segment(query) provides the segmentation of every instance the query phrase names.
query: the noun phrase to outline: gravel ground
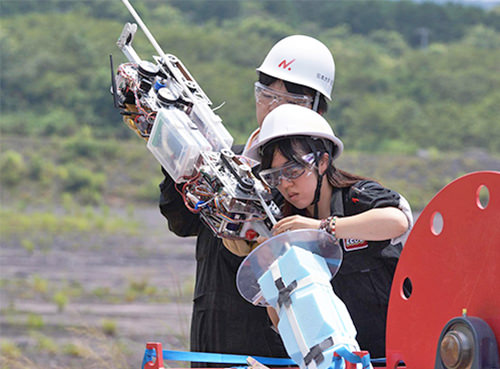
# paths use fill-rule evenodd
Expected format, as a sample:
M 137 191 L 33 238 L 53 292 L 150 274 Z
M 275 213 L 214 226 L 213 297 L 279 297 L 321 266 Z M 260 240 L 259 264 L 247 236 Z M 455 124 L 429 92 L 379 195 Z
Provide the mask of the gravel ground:
M 156 206 L 134 210 L 132 221 L 139 222 L 141 235 L 134 236 L 116 235 L 70 235 L 63 237 L 54 237 L 51 244 L 29 250 L 22 247 L 20 240 L 0 240 L 0 326 L 3 360 L 12 360 L 5 367 L 22 367 L 28 359 L 32 368 L 54 368 L 107 367 L 98 361 L 105 359 L 111 368 L 139 368 L 147 341 L 162 342 L 166 349 L 187 350 L 195 265 L 194 256 L 194 238 L 180 238 L 170 233 Z M 67 301 L 61 310 L 52 296 L 58 291 L 64 291 Z M 89 351 L 99 352 L 97 359 Z M 112 209 L 124 215 L 123 209 Z M 17 353 L 11 346 L 21 349 Z

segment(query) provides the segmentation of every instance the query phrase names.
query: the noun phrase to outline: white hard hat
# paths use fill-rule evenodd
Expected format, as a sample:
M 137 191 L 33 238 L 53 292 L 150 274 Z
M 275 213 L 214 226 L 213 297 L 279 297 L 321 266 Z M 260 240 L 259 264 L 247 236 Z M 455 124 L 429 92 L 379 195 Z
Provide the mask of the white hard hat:
M 258 71 L 279 79 L 301 85 L 306 86 L 318 91 L 328 99 L 331 100 L 331 93 L 333 86 L 335 74 L 335 65 L 333 57 L 328 48 L 321 42 L 311 37 L 303 35 L 293 35 L 285 38 L 276 43 L 269 52 L 261 65 L 257 70 Z
M 255 160 L 261 161 L 260 149 L 266 144 L 274 139 L 289 136 L 307 136 L 313 138 L 323 138 L 331 141 L 336 148 L 332 154 L 332 160 L 336 159 L 343 151 L 343 143 L 334 133 L 330 125 L 321 115 L 314 111 L 305 107 L 293 104 L 284 104 L 277 107 L 268 114 L 263 122 L 256 142 L 245 152 L 245 156 Z

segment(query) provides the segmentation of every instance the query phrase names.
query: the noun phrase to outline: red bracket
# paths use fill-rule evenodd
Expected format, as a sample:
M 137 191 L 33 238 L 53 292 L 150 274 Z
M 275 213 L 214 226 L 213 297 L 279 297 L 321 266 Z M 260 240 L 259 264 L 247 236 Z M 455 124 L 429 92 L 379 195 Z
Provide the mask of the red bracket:
M 153 350 L 155 350 L 156 354 L 156 357 L 154 362 L 151 361 L 146 363 L 145 362 L 144 369 L 164 369 L 163 360 L 163 355 L 162 344 L 157 342 L 148 342 L 146 345 L 146 349 Z

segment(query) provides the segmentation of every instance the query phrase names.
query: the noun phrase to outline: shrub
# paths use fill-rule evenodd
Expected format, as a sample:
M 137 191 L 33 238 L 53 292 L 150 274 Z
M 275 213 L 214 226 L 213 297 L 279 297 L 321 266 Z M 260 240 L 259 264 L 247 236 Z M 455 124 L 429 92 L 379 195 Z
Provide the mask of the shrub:
M 66 162 L 70 162 L 81 158 L 85 158 L 93 160 L 99 160 L 103 158 L 111 159 L 116 157 L 120 144 L 109 140 L 99 140 L 93 137 L 92 130 L 88 127 L 83 127 L 79 132 L 65 141 L 63 145 L 63 153 L 62 160 Z
M 34 252 L 35 246 L 34 242 L 30 239 L 24 239 L 22 240 L 21 241 L 21 245 L 27 252 L 32 253 Z
M 58 346 L 54 340 L 52 338 L 45 335 L 39 332 L 31 332 L 30 335 L 31 336 L 35 339 L 36 343 L 36 347 L 39 351 L 46 352 L 53 355 L 57 353 L 58 351 Z
M 40 315 L 32 313 L 30 313 L 27 317 L 26 323 L 29 329 L 40 329 L 44 327 L 44 324 L 43 317 Z
M 151 179 L 138 187 L 137 196 L 138 200 L 141 200 L 153 203 L 157 202 L 160 195 L 160 191 L 158 185 L 162 179 L 154 177 L 156 178 Z
M 57 305 L 58 311 L 59 313 L 63 312 L 69 300 L 67 295 L 62 291 L 59 291 L 54 294 L 52 299 L 55 304 Z
M 4 185 L 12 187 L 18 185 L 25 177 L 27 169 L 23 156 L 19 153 L 11 150 L 7 150 L 0 158 L 0 171 L 1 173 L 0 180 Z
M 102 331 L 107 335 L 112 336 L 116 335 L 117 329 L 117 325 L 115 321 L 114 320 L 106 319 L 102 321 Z
M 99 299 L 104 299 L 111 295 L 109 287 L 98 287 L 92 290 L 92 294 L 96 296 Z
M 20 357 L 22 353 L 20 348 L 14 343 L 10 341 L 6 340 L 2 340 L 0 343 L 0 354 L 5 357 L 8 358 L 12 359 L 16 359 Z
M 34 275 L 32 279 L 32 289 L 38 293 L 43 294 L 47 293 L 48 287 L 48 280 L 47 280 L 43 278 L 38 275 Z
M 77 192 L 85 190 L 83 189 L 88 189 L 96 191 L 102 191 L 106 182 L 106 177 L 104 174 L 100 173 L 97 174 L 89 169 L 80 167 L 70 166 L 68 169 L 68 174 L 66 178 L 64 178 L 63 185 L 63 190 L 70 192 Z
M 89 356 L 89 349 L 86 347 L 82 345 L 74 343 L 69 343 L 65 345 L 64 345 L 62 349 L 64 353 L 64 354 L 75 357 L 79 357 L 81 358 Z

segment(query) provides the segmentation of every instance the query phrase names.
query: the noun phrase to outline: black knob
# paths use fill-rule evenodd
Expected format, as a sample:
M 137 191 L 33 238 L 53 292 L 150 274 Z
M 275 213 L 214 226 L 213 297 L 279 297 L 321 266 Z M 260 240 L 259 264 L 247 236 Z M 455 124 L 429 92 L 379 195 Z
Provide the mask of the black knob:
M 175 93 L 170 89 L 166 87 L 163 87 L 158 90 L 158 99 L 160 102 L 168 105 L 174 103 L 178 100 L 179 96 L 179 95 Z
M 254 180 L 250 178 L 244 177 L 242 179 L 241 177 L 237 187 L 241 190 L 248 193 L 249 192 L 253 189 L 254 185 Z
M 159 66 L 148 61 L 142 61 L 139 63 L 138 70 L 139 74 L 145 78 L 150 79 L 154 78 L 158 73 L 159 71 Z

